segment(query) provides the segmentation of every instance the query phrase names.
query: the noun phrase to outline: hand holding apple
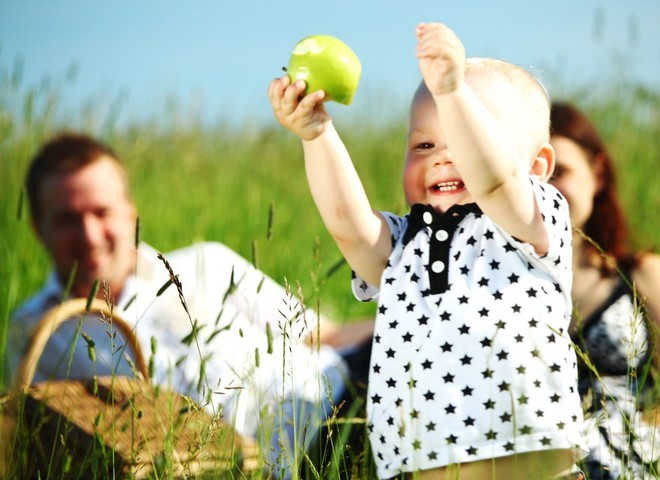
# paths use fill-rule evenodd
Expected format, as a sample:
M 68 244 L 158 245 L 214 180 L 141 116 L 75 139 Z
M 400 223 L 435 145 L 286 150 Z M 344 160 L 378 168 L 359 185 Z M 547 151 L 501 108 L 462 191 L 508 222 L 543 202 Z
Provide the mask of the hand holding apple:
M 356 54 L 342 41 L 334 37 L 326 35 L 313 35 L 303 39 L 295 46 L 290 59 L 287 72 L 293 84 L 298 80 L 304 80 L 307 86 L 304 93 L 307 94 L 321 89 L 325 92 L 324 102 L 330 100 L 347 105 L 351 104 L 361 76 L 361 64 Z

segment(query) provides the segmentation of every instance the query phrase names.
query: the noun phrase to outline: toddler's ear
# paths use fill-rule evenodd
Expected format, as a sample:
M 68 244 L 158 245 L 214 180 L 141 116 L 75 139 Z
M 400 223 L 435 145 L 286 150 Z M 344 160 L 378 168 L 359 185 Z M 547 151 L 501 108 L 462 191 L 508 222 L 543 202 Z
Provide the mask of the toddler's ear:
M 555 165 L 555 155 L 553 147 L 548 142 L 541 145 L 532 162 L 530 173 L 534 175 L 544 182 L 549 180 L 554 171 Z

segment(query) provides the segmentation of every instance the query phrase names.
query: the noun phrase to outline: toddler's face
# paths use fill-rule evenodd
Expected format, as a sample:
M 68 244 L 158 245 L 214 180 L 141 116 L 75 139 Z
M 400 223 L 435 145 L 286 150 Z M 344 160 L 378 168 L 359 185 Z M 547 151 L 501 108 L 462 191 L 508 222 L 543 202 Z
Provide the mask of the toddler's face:
M 411 108 L 403 178 L 404 191 L 407 203 L 411 206 L 416 203 L 429 204 L 440 213 L 446 212 L 452 205 L 469 203 L 473 201 L 462 180 L 459 173 L 454 164 L 442 131 L 435 104 L 430 94 L 422 87 L 417 91 Z

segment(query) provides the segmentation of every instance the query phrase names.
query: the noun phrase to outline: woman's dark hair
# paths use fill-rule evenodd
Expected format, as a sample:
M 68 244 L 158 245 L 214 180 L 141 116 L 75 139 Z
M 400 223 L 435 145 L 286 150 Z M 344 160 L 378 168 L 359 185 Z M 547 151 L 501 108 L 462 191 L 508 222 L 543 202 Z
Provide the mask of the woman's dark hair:
M 551 134 L 567 138 L 575 142 L 583 148 L 587 154 L 592 167 L 599 161 L 601 173 L 601 187 L 595 194 L 592 214 L 584 226 L 584 234 L 602 249 L 604 253 L 613 258 L 620 267 L 631 266 L 632 256 L 629 241 L 629 231 L 625 216 L 618 197 L 615 164 L 605 144 L 593 123 L 579 110 L 571 104 L 559 102 L 554 102 L 551 107 Z M 612 266 L 604 261 L 602 267 L 604 271 L 611 271 Z M 597 251 L 596 247 L 588 245 L 589 250 Z

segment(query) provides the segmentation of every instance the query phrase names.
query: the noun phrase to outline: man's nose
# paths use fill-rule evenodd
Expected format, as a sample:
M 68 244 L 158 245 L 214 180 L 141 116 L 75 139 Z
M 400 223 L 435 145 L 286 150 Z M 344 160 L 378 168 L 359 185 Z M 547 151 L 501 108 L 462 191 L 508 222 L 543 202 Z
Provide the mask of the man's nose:
M 93 215 L 86 215 L 82 217 L 79 232 L 80 238 L 85 244 L 90 245 L 96 244 L 103 236 L 103 224 L 100 219 Z

